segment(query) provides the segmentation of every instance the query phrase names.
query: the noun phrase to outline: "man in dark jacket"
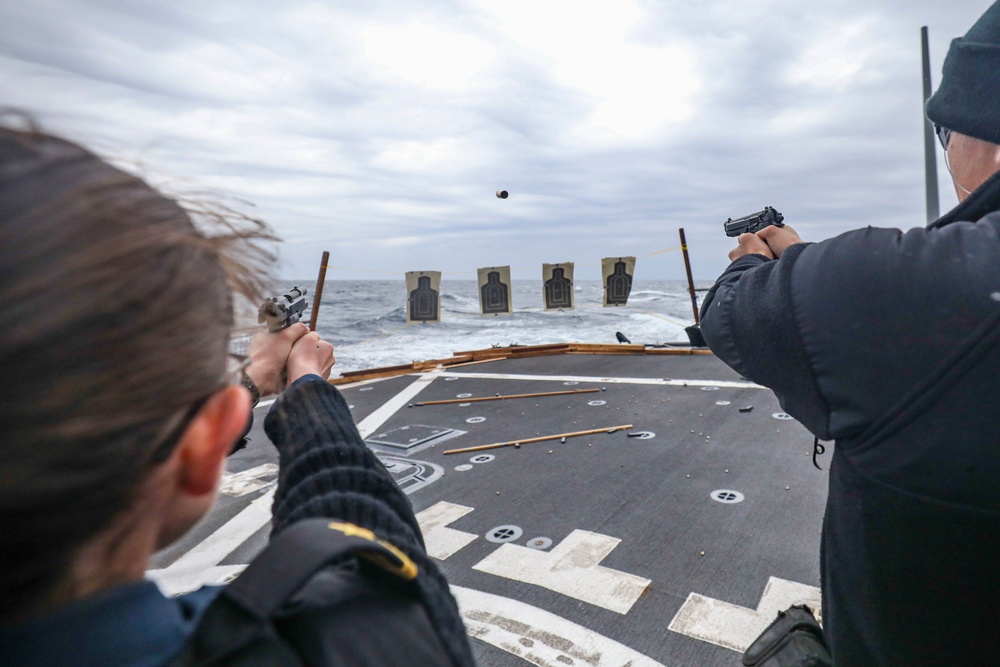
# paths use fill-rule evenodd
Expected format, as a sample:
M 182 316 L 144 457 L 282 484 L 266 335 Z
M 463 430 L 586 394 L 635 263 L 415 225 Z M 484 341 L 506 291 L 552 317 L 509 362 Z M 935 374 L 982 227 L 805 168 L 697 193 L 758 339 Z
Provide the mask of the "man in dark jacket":
M 1000 665 L 1000 635 L 994 627 L 1000 613 L 1000 350 L 1000 7 L 998 2 L 948 51 L 941 88 L 927 104 L 927 115 L 938 128 L 960 204 L 931 225 L 906 231 L 865 227 L 816 244 L 803 243 L 792 229 L 772 227 L 740 237 L 730 265 L 711 290 L 702 307 L 702 332 L 713 351 L 736 371 L 774 390 L 784 409 L 821 439 L 835 439 L 821 551 L 824 631 L 836 665 Z

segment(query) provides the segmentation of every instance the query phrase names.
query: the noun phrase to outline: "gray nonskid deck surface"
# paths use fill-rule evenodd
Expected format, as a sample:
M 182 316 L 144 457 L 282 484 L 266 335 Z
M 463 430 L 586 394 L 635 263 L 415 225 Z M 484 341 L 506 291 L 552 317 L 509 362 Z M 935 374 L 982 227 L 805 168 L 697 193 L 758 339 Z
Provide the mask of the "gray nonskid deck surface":
M 563 355 L 478 364 L 433 380 L 411 402 L 443 399 L 596 388 L 598 393 L 447 405 L 401 408 L 370 434 L 389 441 L 417 426 L 465 433 L 412 453 L 379 446 L 389 461 L 409 461 L 444 474 L 408 495 L 416 512 L 440 510 L 442 502 L 471 509 L 445 526 L 469 535 L 468 542 L 438 562 L 453 585 L 529 604 L 529 615 L 547 612 L 668 666 L 738 665 L 738 652 L 714 644 L 727 638 L 698 638 L 667 628 L 692 594 L 717 601 L 712 613 L 730 613 L 724 603 L 754 611 L 771 577 L 814 587 L 819 585 L 819 537 L 826 492 L 826 474 L 811 467 L 812 437 L 798 423 L 785 419 L 771 391 L 755 387 L 712 387 L 566 381 L 562 377 L 664 378 L 737 382 L 741 378 L 711 356 L 662 356 L 652 357 Z M 625 613 L 606 608 L 615 604 L 588 590 L 589 572 L 580 570 L 581 590 L 562 590 L 543 575 L 511 572 L 508 561 L 530 545 L 549 553 L 583 530 L 595 540 L 618 540 L 598 566 L 651 581 Z M 204 539 L 264 490 L 239 498 L 223 497 L 213 515 L 180 545 L 158 556 L 163 567 Z M 520 645 L 504 649 L 474 639 L 480 665 L 528 665 L 516 652 L 537 664 L 570 664 L 571 651 L 551 663 L 524 647 L 534 640 L 514 632 Z M 504 448 L 476 454 L 443 455 L 446 449 L 633 423 L 629 430 Z M 342 390 L 350 405 L 364 406 L 365 416 L 418 378 L 410 376 Z M 276 457 L 259 428 L 264 414 L 258 412 L 251 446 L 228 461 L 230 473 L 250 469 Z M 260 529 L 221 563 L 247 562 L 265 542 L 267 529 Z M 500 526 L 513 526 L 520 535 L 505 545 L 486 539 Z M 718 489 L 739 492 L 743 501 L 726 505 L 711 498 Z M 552 379 L 516 380 L 517 375 L 549 375 Z M 655 432 L 651 439 L 628 438 L 627 433 Z M 572 554 L 560 567 L 572 567 L 578 557 Z

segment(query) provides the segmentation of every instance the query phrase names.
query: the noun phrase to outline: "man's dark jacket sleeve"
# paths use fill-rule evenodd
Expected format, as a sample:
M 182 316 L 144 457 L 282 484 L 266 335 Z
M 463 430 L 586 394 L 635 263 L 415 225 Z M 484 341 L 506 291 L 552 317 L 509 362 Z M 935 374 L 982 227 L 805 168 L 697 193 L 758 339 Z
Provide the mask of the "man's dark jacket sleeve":
M 1000 265 L 994 251 L 1000 244 L 997 213 L 976 222 L 955 222 L 939 229 L 916 228 L 907 231 L 873 228 L 858 229 L 820 243 L 790 246 L 779 261 L 752 254 L 734 261 L 708 294 L 702 308 L 702 329 L 709 346 L 722 360 L 749 379 L 773 389 L 784 409 L 820 438 L 853 439 L 896 404 L 910 388 L 932 374 L 960 343 L 995 310 L 1000 282 Z
M 428 616 L 456 665 L 474 665 L 467 636 L 455 601 L 442 574 L 426 553 L 421 533 L 410 503 L 383 465 L 365 445 L 343 398 L 335 388 L 317 376 L 309 376 L 299 380 L 280 395 L 265 419 L 264 430 L 279 451 L 279 480 L 273 508 L 273 532 L 277 533 L 290 524 L 306 518 L 325 517 L 338 519 L 369 529 L 404 552 L 420 568 L 416 582 Z
M 796 256 L 804 250 L 805 244 L 788 248 L 784 262 L 769 261 L 765 256 L 754 254 L 745 256 L 734 261 L 709 292 L 703 304 L 701 313 L 702 331 L 710 347 L 719 358 L 745 377 L 774 390 L 783 408 L 820 437 L 827 437 L 826 406 L 816 387 L 803 344 L 792 298 L 792 270 Z

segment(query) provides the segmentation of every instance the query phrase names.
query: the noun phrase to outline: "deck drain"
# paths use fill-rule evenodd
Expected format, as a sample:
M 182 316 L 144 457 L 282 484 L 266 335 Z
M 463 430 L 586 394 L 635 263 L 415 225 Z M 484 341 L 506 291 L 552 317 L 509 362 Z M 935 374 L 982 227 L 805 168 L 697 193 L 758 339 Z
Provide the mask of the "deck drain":
M 470 464 L 460 464 L 462 465 L 455 466 L 454 470 L 462 472 L 465 471 L 471 470 L 474 466 Z
M 467 407 L 471 405 L 471 403 L 461 403 L 460 402 L 459 407 Z
M 703 391 L 716 391 L 720 388 L 719 387 L 713 386 L 704 386 L 700 388 Z
M 375 388 L 373 387 L 363 387 L 359 389 L 360 392 L 364 392 L 371 391 Z
M 649 431 L 640 431 L 638 432 L 627 433 L 628 437 L 642 440 L 655 438 L 656 433 Z
M 565 381 L 563 384 L 566 386 L 570 386 L 577 385 L 580 383 L 577 381 Z
M 730 405 L 731 403 L 730 401 L 722 400 L 718 400 L 720 401 L 716 401 L 716 405 L 723 406 Z
M 477 416 L 478 417 L 473 417 L 466 419 L 466 422 L 472 424 L 480 423 L 485 421 L 486 419 L 485 417 Z
M 712 492 L 710 495 L 712 499 L 718 502 L 726 504 L 735 504 L 744 501 L 744 495 L 738 491 L 725 489 L 721 489 Z
M 485 537 L 486 540 L 493 543 L 504 543 L 513 541 L 519 538 L 523 533 L 522 529 L 515 525 L 500 525 L 488 531 Z
M 549 548 L 552 544 L 552 539 L 545 537 L 536 537 L 527 541 L 526 546 L 529 548 L 537 550 L 544 550 Z
M 602 400 L 595 400 L 588 402 L 589 407 L 590 406 L 599 406 L 606 405 L 606 401 Z
M 786 413 L 782 412 L 772 413 L 772 417 L 779 420 L 791 420 L 794 418 Z
M 469 398 L 473 395 L 470 393 L 461 393 L 456 395 L 456 398 L 460 398 L 461 399 L 465 398 Z
M 495 456 L 487 454 L 481 454 L 470 458 L 470 461 L 477 464 L 482 463 L 487 463 L 495 460 Z

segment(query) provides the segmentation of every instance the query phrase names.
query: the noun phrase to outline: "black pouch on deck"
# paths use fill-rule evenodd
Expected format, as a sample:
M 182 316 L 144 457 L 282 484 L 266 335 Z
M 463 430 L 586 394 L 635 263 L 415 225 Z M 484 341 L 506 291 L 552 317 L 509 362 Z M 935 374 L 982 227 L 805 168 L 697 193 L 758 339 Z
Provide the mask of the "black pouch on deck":
M 742 656 L 742 664 L 747 667 L 832 667 L 833 663 L 823 638 L 822 629 L 809 608 L 804 605 L 796 605 L 785 611 L 779 613 L 776 619 L 751 645 Z

